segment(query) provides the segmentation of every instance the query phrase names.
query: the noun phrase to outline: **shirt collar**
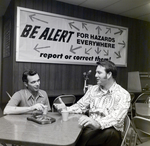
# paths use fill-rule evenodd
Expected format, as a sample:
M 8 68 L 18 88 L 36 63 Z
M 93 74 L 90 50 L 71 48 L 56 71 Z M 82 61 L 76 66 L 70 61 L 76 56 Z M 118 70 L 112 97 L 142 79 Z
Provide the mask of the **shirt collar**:
M 114 89 L 117 83 L 115 82 L 114 82 L 111 87 L 107 90 L 105 90 L 100 87 L 99 89 L 104 93 L 111 93 Z
M 111 87 L 110 87 L 108 91 L 111 93 L 113 92 L 115 87 L 116 87 L 117 83 L 115 82 L 114 82 Z
M 28 101 L 30 98 L 33 98 L 33 96 L 29 90 L 27 89 L 25 90 Z M 44 97 L 40 90 L 39 91 L 37 97 L 37 98 L 41 97 L 44 98 Z

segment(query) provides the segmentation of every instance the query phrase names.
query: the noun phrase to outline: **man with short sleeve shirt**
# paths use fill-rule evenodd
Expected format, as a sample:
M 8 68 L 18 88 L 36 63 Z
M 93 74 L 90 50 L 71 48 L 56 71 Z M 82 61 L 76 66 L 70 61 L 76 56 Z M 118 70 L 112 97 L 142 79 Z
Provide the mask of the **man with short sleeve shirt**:
M 28 70 L 30 71 L 25 71 L 22 76 L 22 80 L 24 84 L 26 87 L 26 89 L 22 89 L 19 91 L 18 91 L 15 93 L 14 94 L 9 101 L 6 106 L 3 113 L 6 114 L 16 114 L 31 113 L 35 111 L 43 111 L 44 107 L 47 106 L 48 106 L 48 111 L 52 110 L 51 109 L 49 102 L 48 96 L 47 93 L 43 90 L 39 89 L 40 87 L 40 80 L 39 76 L 37 72 L 32 70 Z

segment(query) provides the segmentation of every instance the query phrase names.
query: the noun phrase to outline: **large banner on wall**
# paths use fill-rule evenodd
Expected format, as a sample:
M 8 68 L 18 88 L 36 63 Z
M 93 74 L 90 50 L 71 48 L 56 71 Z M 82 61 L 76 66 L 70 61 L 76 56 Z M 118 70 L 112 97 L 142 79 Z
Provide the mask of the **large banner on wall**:
M 108 60 L 113 61 L 116 65 L 121 66 L 127 66 L 127 50 L 128 32 L 128 28 L 124 27 L 107 24 L 81 19 L 59 15 L 54 14 L 25 8 L 17 7 L 17 32 L 16 61 L 23 62 L 28 62 L 51 63 L 76 64 L 85 65 L 94 65 L 99 60 Z

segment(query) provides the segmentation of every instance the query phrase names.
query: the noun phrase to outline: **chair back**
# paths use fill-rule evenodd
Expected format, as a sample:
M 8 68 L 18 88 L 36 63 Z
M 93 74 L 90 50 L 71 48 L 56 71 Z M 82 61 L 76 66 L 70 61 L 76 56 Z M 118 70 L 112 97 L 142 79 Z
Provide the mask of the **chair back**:
M 75 103 L 76 99 L 77 98 L 73 95 L 61 95 L 57 97 L 56 97 L 53 102 L 52 107 L 52 111 L 55 112 L 56 110 L 54 106 L 55 103 L 60 103 L 59 98 L 61 98 L 63 102 L 64 102 L 66 106 L 70 106 Z
M 133 122 L 135 129 L 136 127 L 136 131 L 141 142 L 145 142 L 149 140 L 150 140 L 150 119 L 144 118 L 145 117 L 136 116 L 133 118 Z
M 143 92 L 145 93 L 141 93 L 137 98 L 135 102 L 146 103 L 148 98 L 149 96 L 150 98 L 150 92 Z
M 146 134 L 150 136 L 150 119 L 144 118 L 145 117 L 136 116 L 133 118 L 134 124 L 134 125 L 136 128 L 137 129 Z
M 135 107 L 135 103 L 147 103 L 147 100 L 150 96 L 150 92 L 143 92 L 145 93 L 141 93 L 132 104 L 132 112 L 131 110 L 132 114 L 132 120 L 133 118 L 134 117 L 136 108 Z
M 123 137 L 122 141 L 121 146 L 125 146 L 126 144 L 126 140 L 127 136 L 130 126 L 130 119 L 128 115 L 125 117 L 124 124 L 124 128 Z
M 11 96 L 6 90 L 6 94 L 7 94 L 10 99 L 11 97 Z

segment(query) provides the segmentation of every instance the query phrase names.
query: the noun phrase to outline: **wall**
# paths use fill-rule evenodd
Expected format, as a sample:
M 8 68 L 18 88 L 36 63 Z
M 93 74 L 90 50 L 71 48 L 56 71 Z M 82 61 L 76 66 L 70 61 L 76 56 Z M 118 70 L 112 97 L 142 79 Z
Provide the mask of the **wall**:
M 1 72 L 2 59 L 2 17 L 0 17 L 0 88 L 1 86 L 1 81 L 2 83 L 1 78 L 1 74 L 2 70 Z M 1 94 L 1 87 L 0 89 L 0 96 Z M 0 98 L 0 102 L 1 104 L 1 99 L 3 98 Z
M 129 31 L 128 42 L 128 57 L 127 61 L 128 67 L 118 67 L 118 75 L 117 82 L 127 89 L 127 75 L 128 71 L 134 71 L 138 70 L 142 72 L 142 71 L 146 71 L 150 70 L 149 52 L 150 52 L 149 48 L 150 44 L 149 40 L 150 38 L 149 33 L 150 35 L 150 23 L 138 20 L 120 16 L 102 12 L 77 6 L 67 4 L 51 0 L 13 0 L 10 5 L 4 17 L 4 24 L 7 19 L 11 19 L 12 24 L 11 51 L 12 52 L 10 57 L 3 59 L 3 80 L 2 84 L 3 84 L 2 102 L 5 104 L 9 99 L 4 92 L 7 90 L 12 94 L 17 90 L 23 88 L 23 85 L 21 79 L 22 72 L 26 69 L 31 68 L 35 69 L 40 74 L 41 78 L 41 88 L 47 91 L 50 96 L 55 96 L 63 93 L 82 94 L 83 84 L 83 72 L 88 71 L 90 68 L 92 71 L 89 82 L 92 84 L 95 84 L 95 79 L 94 74 L 95 70 L 95 66 L 71 65 L 54 64 L 32 63 L 15 62 L 16 52 L 15 48 L 16 38 L 16 7 L 18 6 L 37 10 L 41 10 L 47 12 L 69 16 L 94 21 L 127 27 L 128 27 Z M 12 73 L 9 73 L 11 69 Z
M 14 10 L 13 5 L 9 5 L 9 6 L 6 12 L 4 17 L 3 18 L 2 29 L 3 27 L 3 37 L 2 35 L 3 40 L 2 49 L 5 55 L 4 50 L 7 52 L 6 50 L 8 49 L 9 55 L 3 56 L 2 61 L 2 93 L 1 97 L 2 107 L 3 109 L 3 105 L 5 102 L 6 104 L 9 99 L 10 98 L 6 95 L 6 91 L 8 91 L 10 93 L 12 92 L 13 82 L 13 50 L 14 35 L 13 31 L 14 33 L 13 27 L 14 29 L 14 16 L 13 14 Z M 10 40 L 10 42 L 7 41 Z M 9 28 L 8 26 L 9 23 Z M 11 35 L 8 35 L 9 34 Z

